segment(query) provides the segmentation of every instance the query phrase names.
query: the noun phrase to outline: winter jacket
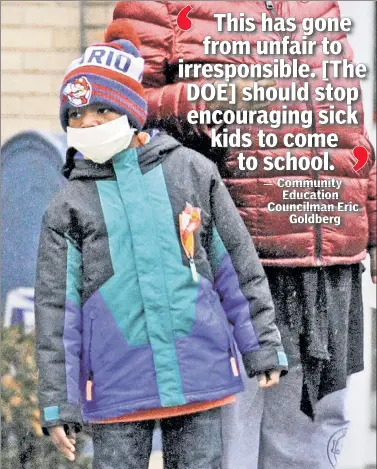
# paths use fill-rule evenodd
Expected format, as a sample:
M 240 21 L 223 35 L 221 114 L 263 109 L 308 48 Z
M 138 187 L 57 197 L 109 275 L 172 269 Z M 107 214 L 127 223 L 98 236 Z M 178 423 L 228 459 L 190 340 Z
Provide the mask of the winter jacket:
M 80 422 L 80 405 L 85 420 L 105 419 L 141 410 L 218 399 L 243 390 L 236 362 L 234 336 L 249 376 L 271 369 L 286 369 L 286 359 L 274 321 L 274 310 L 266 278 L 250 237 L 213 163 L 195 151 L 187 149 L 171 137 L 161 134 L 142 147 L 125 150 L 103 165 L 98 165 L 88 160 L 76 160 L 69 174 L 69 183 L 54 197 L 44 216 L 39 249 L 35 298 L 39 387 L 42 422 L 44 427 L 70 422 Z M 180 240 L 179 216 L 187 204 L 201 209 L 201 223 L 194 233 L 195 245 L 193 259 L 189 260 Z M 194 261 L 198 276 L 196 280 L 189 263 Z M 89 384 L 92 390 L 91 400 L 85 392 Z
M 312 128 L 306 129 L 297 124 L 285 125 L 275 130 L 268 126 L 228 125 L 229 134 L 238 128 L 255 136 L 259 129 L 276 133 L 279 144 L 272 150 L 258 147 L 257 138 L 253 138 L 253 145 L 249 148 L 229 148 L 225 155 L 221 148 L 210 148 L 209 127 L 202 125 L 194 126 L 187 123 L 186 116 L 191 109 L 203 110 L 206 103 L 202 100 L 188 102 L 187 97 L 187 80 L 178 79 L 178 61 L 183 58 L 186 63 L 256 63 L 261 60 L 272 64 L 277 55 L 264 55 L 263 60 L 255 54 L 256 41 L 278 41 L 287 35 L 293 40 L 302 40 L 302 18 L 340 18 L 338 3 L 333 1 L 281 1 L 193 2 L 189 17 L 192 23 L 192 28 L 185 32 L 178 27 L 176 17 L 188 3 L 172 1 L 117 2 L 113 19 L 127 17 L 136 29 L 142 42 L 141 53 L 145 59 L 144 84 L 147 88 L 149 108 L 149 124 L 165 129 L 185 144 L 216 160 L 229 190 L 252 237 L 263 264 L 273 266 L 301 267 L 357 263 L 365 257 L 367 246 L 376 246 L 376 172 L 374 151 L 365 133 L 361 98 L 353 107 L 358 110 L 359 125 L 320 125 L 316 118 Z M 269 202 L 274 204 L 301 202 L 283 199 L 283 188 L 276 186 L 279 178 L 291 181 L 335 178 L 342 183 L 338 202 L 359 204 L 358 212 L 330 212 L 332 216 L 341 215 L 341 224 L 292 224 L 289 220 L 290 212 L 268 211 Z M 328 150 L 334 171 L 297 170 L 265 170 L 261 162 L 265 156 L 285 156 L 288 149 L 283 146 L 283 136 L 287 133 L 336 133 L 339 138 L 338 148 L 290 148 L 292 155 L 312 158 Z M 335 106 L 334 111 L 347 109 L 345 102 L 313 100 L 315 87 L 328 85 L 321 78 L 322 61 L 330 57 L 323 54 L 320 44 L 324 36 L 341 42 L 343 50 L 336 60 L 348 59 L 352 61 L 353 53 L 344 33 L 323 32 L 307 37 L 308 40 L 316 40 L 319 45 L 313 55 L 283 56 L 288 64 L 295 57 L 302 63 L 309 64 L 317 78 L 309 78 L 311 99 L 307 102 L 275 102 L 267 109 L 276 110 L 285 105 L 292 109 L 316 111 L 312 115 L 318 115 L 318 110 L 329 110 L 331 105 Z M 204 55 L 203 38 L 209 34 L 214 41 L 249 40 L 252 45 L 252 55 Z M 256 33 L 217 31 L 216 13 L 232 13 L 233 17 L 243 16 L 255 18 Z M 295 18 L 298 26 L 296 32 L 261 32 L 262 13 L 270 17 Z M 357 172 L 352 168 L 356 161 L 352 149 L 357 146 L 363 146 L 368 150 L 369 159 L 363 169 Z M 241 150 L 245 157 L 254 156 L 260 161 L 259 167 L 256 171 L 239 170 L 237 157 Z M 361 88 L 358 80 L 331 77 L 331 83 L 336 86 Z M 289 85 L 289 79 L 277 79 L 277 87 Z M 297 86 L 303 86 L 303 80 L 297 79 Z M 206 83 L 204 79 L 197 79 L 198 83 Z

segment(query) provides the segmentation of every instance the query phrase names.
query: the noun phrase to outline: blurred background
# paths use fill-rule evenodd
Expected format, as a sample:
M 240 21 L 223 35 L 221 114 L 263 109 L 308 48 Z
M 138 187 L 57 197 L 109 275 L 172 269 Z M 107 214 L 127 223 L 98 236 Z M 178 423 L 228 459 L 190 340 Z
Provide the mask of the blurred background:
M 36 469 L 51 467 L 58 469 L 74 466 L 65 462 L 52 449 L 48 440 L 42 437 L 38 421 L 35 390 L 33 290 L 35 264 L 41 217 L 49 199 L 65 183 L 60 173 L 66 149 L 65 135 L 61 130 L 58 117 L 58 93 L 66 67 L 91 43 L 102 40 L 105 27 L 111 21 L 114 1 L 83 1 L 1 1 L 1 152 L 2 186 L 1 203 L 3 235 L 2 240 L 2 276 L 1 281 L 2 333 L 1 383 L 2 465 L 4 469 Z M 366 272 L 363 286 L 365 310 L 365 370 L 351 378 L 347 405 L 351 424 L 348 434 L 338 444 L 343 447 L 338 469 L 376 469 L 376 290 Z M 362 82 L 365 123 L 372 142 L 376 140 L 375 56 L 376 50 L 376 2 L 372 1 L 339 1 L 342 14 L 354 20 L 354 27 L 349 37 L 355 53 L 355 62 L 367 63 L 370 71 L 368 78 Z M 90 469 L 91 449 L 90 435 L 83 432 L 79 440 L 79 457 L 74 467 Z M 157 438 L 150 468 L 159 469 L 163 466 Z M 369 258 L 364 264 L 369 268 Z

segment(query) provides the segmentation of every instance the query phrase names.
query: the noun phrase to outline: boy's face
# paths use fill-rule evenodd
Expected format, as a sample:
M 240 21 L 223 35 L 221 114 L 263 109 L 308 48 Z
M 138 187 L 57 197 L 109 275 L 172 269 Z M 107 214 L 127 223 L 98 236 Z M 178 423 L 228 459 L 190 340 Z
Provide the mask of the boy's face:
M 73 108 L 69 109 L 68 114 L 68 125 L 72 128 L 87 128 L 96 126 L 101 125 L 121 117 L 121 114 L 118 113 L 103 105 L 96 105 L 98 104 L 77 108 Z
M 68 112 L 68 126 L 74 128 L 87 128 L 101 125 L 121 117 L 122 115 L 103 105 L 94 104 L 78 108 L 71 108 Z M 133 136 L 129 148 L 141 146 L 149 142 L 150 138 L 146 132 L 140 132 Z

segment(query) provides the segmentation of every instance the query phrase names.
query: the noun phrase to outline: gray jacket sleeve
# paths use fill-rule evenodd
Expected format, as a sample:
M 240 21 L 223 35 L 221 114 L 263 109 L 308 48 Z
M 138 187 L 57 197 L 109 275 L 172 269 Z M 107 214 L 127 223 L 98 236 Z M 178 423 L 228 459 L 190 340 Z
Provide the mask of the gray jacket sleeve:
M 41 416 L 41 423 L 44 433 L 48 434 L 48 427 L 65 424 L 81 424 L 81 417 L 79 395 L 79 387 L 81 340 L 81 315 L 80 300 L 81 278 L 81 255 L 79 251 L 66 234 L 58 221 L 59 213 L 50 214 L 46 213 L 43 219 L 40 240 L 37 265 L 35 292 L 36 344 L 38 375 L 38 393 Z
M 234 326 L 233 333 L 239 349 L 243 357 L 244 365 L 249 377 L 274 369 L 279 369 L 286 373 L 288 364 L 284 350 L 281 344 L 281 338 L 275 322 L 275 312 L 267 279 L 252 240 L 240 215 L 216 168 L 211 184 L 211 206 L 213 225 L 210 243 L 210 259 L 214 275 L 216 288 L 221 298 L 223 307 L 230 323 Z

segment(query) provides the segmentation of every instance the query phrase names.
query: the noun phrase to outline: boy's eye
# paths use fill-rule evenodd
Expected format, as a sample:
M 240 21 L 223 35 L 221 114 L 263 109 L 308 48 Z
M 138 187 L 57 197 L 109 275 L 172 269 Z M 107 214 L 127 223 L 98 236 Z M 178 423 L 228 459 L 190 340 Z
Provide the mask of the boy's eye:
M 111 112 L 112 112 L 111 109 L 104 107 L 103 108 L 99 108 L 97 109 L 97 113 L 101 114 L 105 114 Z
M 68 118 L 71 119 L 76 119 L 80 117 L 81 115 L 81 113 L 77 110 L 69 110 L 68 114 Z

